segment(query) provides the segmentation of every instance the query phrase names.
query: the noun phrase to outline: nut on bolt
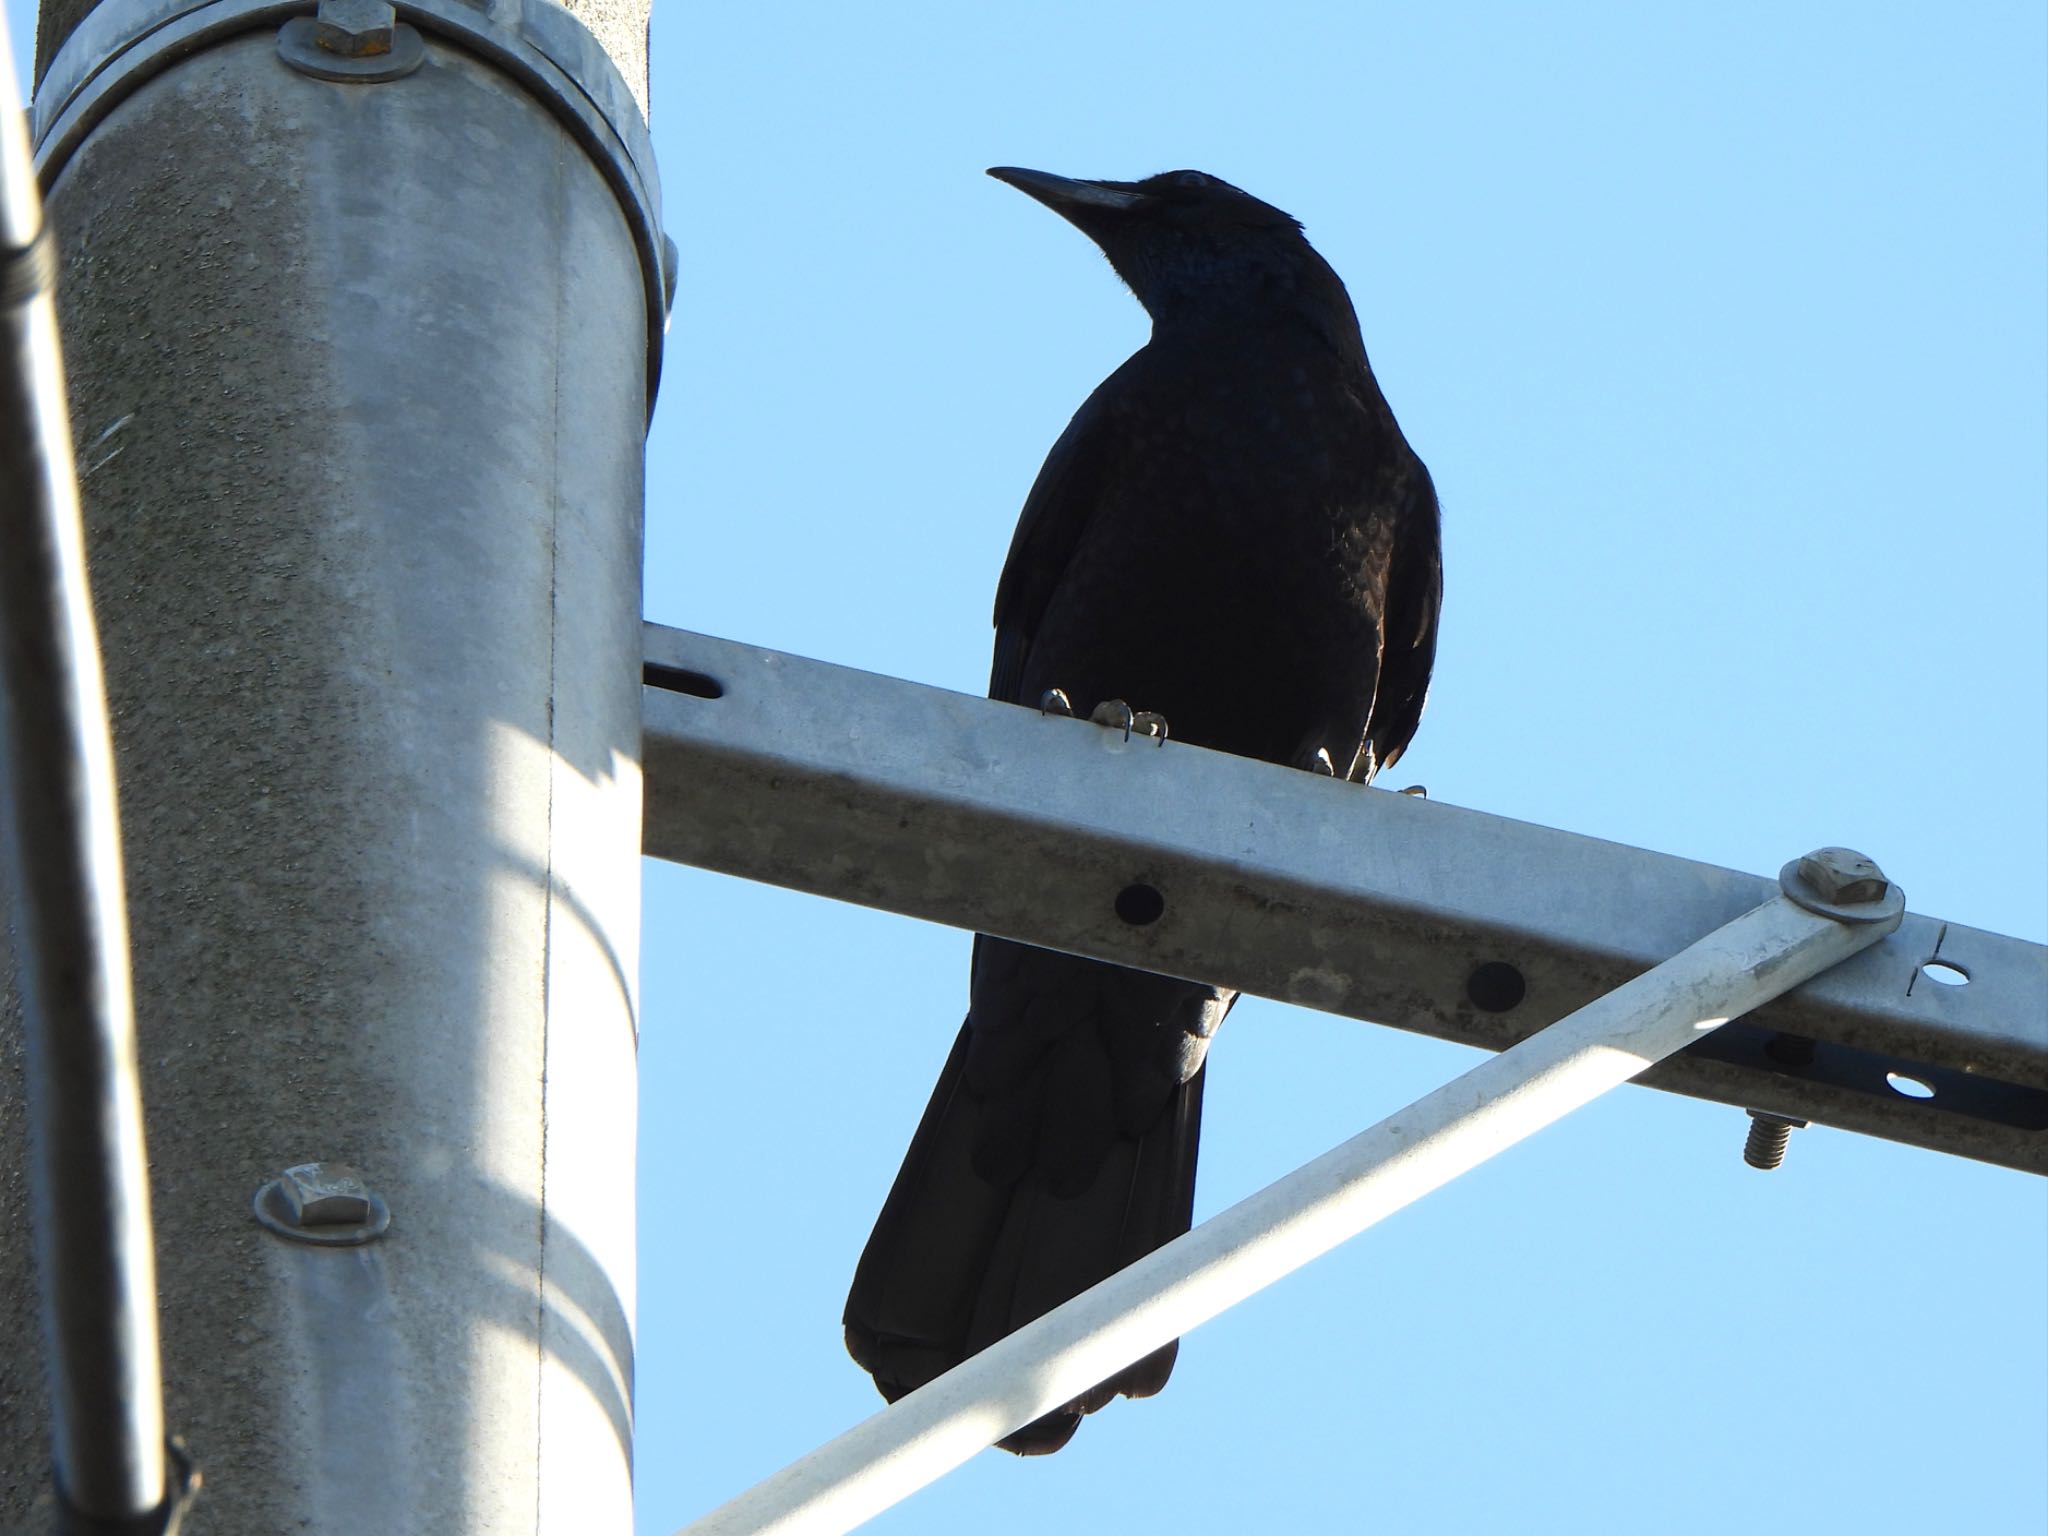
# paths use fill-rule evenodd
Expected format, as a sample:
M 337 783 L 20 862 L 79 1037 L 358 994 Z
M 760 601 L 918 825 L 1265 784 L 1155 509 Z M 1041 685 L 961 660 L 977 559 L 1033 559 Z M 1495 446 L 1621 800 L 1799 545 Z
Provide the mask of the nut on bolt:
M 1824 900 L 1845 905 L 1865 904 L 1883 900 L 1889 889 L 1889 882 L 1873 860 L 1853 850 L 1829 846 L 1807 854 L 1798 861 L 1798 872 Z
M 1780 887 L 1785 897 L 1812 912 L 1845 923 L 1883 925 L 1887 932 L 1896 927 L 1905 913 L 1905 893 L 1867 856 L 1846 848 L 1824 847 L 1785 864 L 1779 873 Z
M 364 1222 L 370 1213 L 368 1188 L 354 1169 L 338 1164 L 307 1163 L 286 1169 L 278 1182 L 282 1198 L 293 1224 L 302 1228 Z
M 345 1164 L 313 1162 L 293 1166 L 259 1188 L 253 1202 L 254 1214 L 263 1225 L 282 1236 L 317 1245 L 355 1245 L 373 1240 L 389 1228 L 390 1208 L 368 1186 L 357 1171 Z
M 313 41 L 322 51 L 350 58 L 365 58 L 388 54 L 392 51 L 396 17 L 394 7 L 386 0 L 320 0 L 313 31 Z

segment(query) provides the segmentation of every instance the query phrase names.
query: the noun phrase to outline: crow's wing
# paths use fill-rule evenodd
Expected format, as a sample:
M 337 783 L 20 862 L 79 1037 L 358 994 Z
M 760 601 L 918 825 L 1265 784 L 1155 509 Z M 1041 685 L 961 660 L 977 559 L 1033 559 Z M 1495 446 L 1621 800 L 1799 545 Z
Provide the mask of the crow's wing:
M 1037 703 L 1017 696 L 1032 638 L 1100 500 L 1099 490 L 1116 453 L 1109 406 L 1131 365 L 1129 361 L 1103 382 L 1081 406 L 1048 454 L 1021 511 L 998 587 L 993 612 L 996 638 L 988 697 L 1012 703 Z

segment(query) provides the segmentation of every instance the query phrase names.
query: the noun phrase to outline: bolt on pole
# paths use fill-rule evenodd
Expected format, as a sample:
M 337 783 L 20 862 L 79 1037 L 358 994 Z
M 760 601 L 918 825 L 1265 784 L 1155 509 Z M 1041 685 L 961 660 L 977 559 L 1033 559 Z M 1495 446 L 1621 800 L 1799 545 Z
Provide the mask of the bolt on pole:
M 699 1520 L 677 1536 L 832 1536 L 853 1528 L 993 1443 L 1150 1352 L 1719 1027 L 1876 942 L 1901 923 L 1905 897 L 1859 855 L 1823 849 L 1785 870 L 1784 893 L 1709 934 L 1669 960 L 1549 1026 L 996 1343 Z M 1806 877 L 1850 868 L 1859 860 L 1874 878 L 1858 890 L 1815 894 Z

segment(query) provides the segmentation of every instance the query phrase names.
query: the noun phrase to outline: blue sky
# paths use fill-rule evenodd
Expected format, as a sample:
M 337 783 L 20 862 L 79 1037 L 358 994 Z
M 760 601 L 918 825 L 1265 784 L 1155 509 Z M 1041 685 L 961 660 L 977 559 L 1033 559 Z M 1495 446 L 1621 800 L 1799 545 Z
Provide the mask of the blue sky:
M 1965 21 L 1901 6 L 1555 7 L 1117 4 L 1010 8 L 881 5 L 656 9 L 653 124 L 684 278 L 650 450 L 648 614 L 659 620 L 973 692 L 985 685 L 989 604 L 1018 504 L 1071 410 L 1146 335 L 1143 314 L 1076 231 L 979 171 L 997 162 L 1123 178 L 1186 165 L 1216 172 L 1295 213 L 1350 285 L 1381 382 L 1444 497 L 1448 594 L 1433 705 L 1401 774 L 1444 800 L 1759 872 L 1837 840 L 1872 852 L 1927 913 L 2041 940 L 2048 925 L 2048 366 L 2044 33 L 2037 5 L 1972 6 Z M 1194 1334 L 1162 1396 L 1105 1410 L 1057 1457 L 1024 1464 L 991 1452 L 874 1524 L 882 1532 L 1096 1529 L 1722 1532 L 1752 1520 L 1818 1531 L 2026 1533 L 2048 1526 L 2048 1199 L 2040 1180 L 1819 1129 L 1771 1176 L 1741 1165 L 1741 1112 L 1627 1089 Z M 868 1413 L 878 1401 L 837 1342 L 845 1282 L 964 1008 L 965 935 L 680 870 L 649 869 L 645 966 L 639 1528 L 664 1532 Z M 1469 1051 L 1263 1003 L 1236 1011 L 1214 1053 L 1198 1209 L 1215 1211 L 1464 1068 Z
M 649 452 L 647 613 L 657 620 L 977 693 L 986 679 L 989 604 L 1017 507 L 1068 414 L 1145 335 L 1143 315 L 1076 231 L 980 171 L 999 162 L 1117 178 L 1198 166 L 1294 212 L 1349 284 L 1382 385 L 1442 493 L 1448 556 L 1443 645 L 1429 716 L 1399 775 L 1445 801 L 1759 872 L 1825 842 L 1865 849 L 1906 887 L 1914 910 L 2042 941 L 2048 929 L 2048 44 L 2039 5 L 1722 7 L 1098 4 L 664 7 L 654 20 L 654 130 L 683 275 Z M 2048 1201 L 2042 1180 L 1816 1128 L 1773 1176 L 1742 1166 L 1740 1111 L 1625 1089 L 1190 1336 L 1165 1394 L 1105 1410 L 1059 1456 L 1025 1463 L 990 1452 L 871 1527 L 900 1533 L 1074 1529 L 1724 1532 L 1749 1521 L 1817 1531 L 2039 1533 L 2048 1521 Z M 664 1533 L 865 1415 L 879 1402 L 838 1342 L 845 1283 L 964 1007 L 965 934 L 650 864 L 643 973 L 639 1531 Z M 1198 1213 L 1216 1211 L 1466 1067 L 1468 1050 L 1256 1001 L 1234 1013 L 1212 1056 Z

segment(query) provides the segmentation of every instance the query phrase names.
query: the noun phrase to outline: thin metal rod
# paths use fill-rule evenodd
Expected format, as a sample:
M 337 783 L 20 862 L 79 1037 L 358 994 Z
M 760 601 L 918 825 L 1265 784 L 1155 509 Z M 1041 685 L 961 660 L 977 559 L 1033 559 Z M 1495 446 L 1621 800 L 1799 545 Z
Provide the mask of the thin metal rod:
M 1023 1328 L 693 1523 L 678 1536 L 827 1536 L 851 1529 L 1022 1425 L 1615 1086 L 1722 1024 L 1832 966 L 1897 927 L 1904 903 L 1893 898 L 1878 922 L 1839 922 L 1779 897 L 1747 912 L 1665 962 L 1481 1065 Z
M 91 611 L 53 297 L 54 264 L 29 157 L 5 27 L 0 25 L 0 841 L 19 943 L 21 993 L 27 1028 L 33 1195 L 57 1485 L 71 1528 L 144 1519 L 166 1504 L 165 1453 L 153 1255 L 110 738 L 96 635 Z

